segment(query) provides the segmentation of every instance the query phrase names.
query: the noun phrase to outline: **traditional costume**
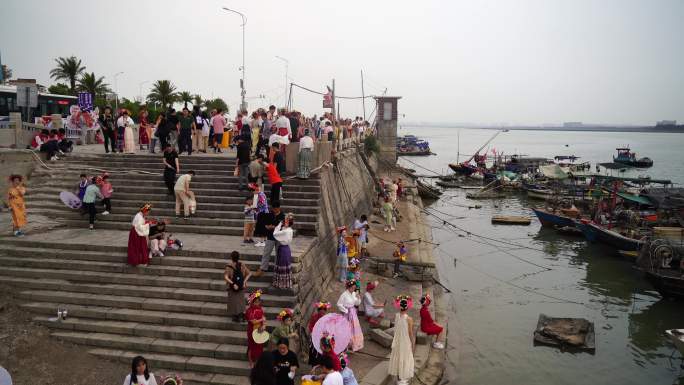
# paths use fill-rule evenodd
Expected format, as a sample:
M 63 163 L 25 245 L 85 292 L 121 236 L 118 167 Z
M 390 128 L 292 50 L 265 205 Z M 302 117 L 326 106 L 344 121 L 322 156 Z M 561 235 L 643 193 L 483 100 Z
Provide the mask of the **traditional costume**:
M 357 351 L 363 348 L 364 342 L 364 338 L 362 329 L 358 319 L 356 307 L 360 305 L 361 301 L 356 291 L 349 292 L 349 288 L 356 288 L 356 283 L 353 281 L 347 281 L 346 286 L 347 289 L 341 294 L 337 302 L 338 310 L 345 315 L 350 326 L 352 335 L 350 343 L 352 351 Z
M 261 291 L 258 290 L 249 296 L 248 301 L 249 305 L 245 312 L 245 317 L 248 323 L 247 328 L 247 334 L 248 342 L 247 353 L 249 361 L 253 363 L 257 361 L 263 352 L 264 345 L 256 343 L 253 338 L 253 331 L 259 328 L 264 319 L 264 313 L 260 303 Z M 255 303 L 258 299 L 259 303 Z
M 291 258 L 291 252 L 289 244 L 292 242 L 293 236 L 293 232 L 290 219 L 290 226 L 283 228 L 283 222 L 279 223 L 274 230 L 273 236 L 278 243 L 276 255 L 276 263 L 273 284 L 276 288 L 284 289 L 288 289 L 292 287 Z
M 435 323 L 430 313 L 428 308 L 431 303 L 431 297 L 427 293 L 421 300 L 422 307 L 420 311 L 421 323 L 421 331 L 429 335 L 439 335 L 443 331 L 443 327 L 439 324 Z
M 24 186 L 16 186 L 10 185 L 8 192 L 8 205 L 12 213 L 12 219 L 14 231 L 14 235 L 18 236 L 23 235 L 21 228 L 25 226 L 27 222 L 26 219 L 26 211 L 24 197 L 26 191 Z M 12 182 L 18 179 L 20 182 L 24 179 L 19 175 L 13 175 L 8 179 Z
M 394 330 L 394 335 L 392 343 L 388 371 L 389 375 L 397 376 L 400 384 L 407 384 L 414 374 L 414 368 L 413 347 L 410 335 L 409 326 L 409 317 L 406 312 L 412 305 L 412 299 L 407 296 L 400 296 L 396 298 L 395 304 L 401 311 L 395 315 Z
M 326 315 L 328 310 L 331 308 L 331 304 L 326 301 L 322 301 L 315 304 L 316 309 L 312 315 L 309 321 L 308 325 L 308 329 L 309 335 L 311 335 L 316 324 L 319 319 Z M 309 365 L 314 366 L 319 362 L 319 358 L 320 354 L 318 352 L 315 348 L 312 342 L 309 351 Z
M 310 175 L 311 171 L 311 166 L 313 157 L 314 143 L 312 138 L 308 135 L 309 133 L 307 128 L 304 136 L 300 138 L 299 145 L 298 162 L 297 177 L 301 179 L 308 179 Z
M 337 256 L 337 262 L 339 273 L 339 279 L 341 282 L 345 282 L 347 275 L 348 257 L 347 252 L 348 246 L 346 240 L 346 227 L 344 226 L 342 227 L 338 227 L 337 231 L 339 235 L 338 241 Z
M 149 252 L 147 239 L 150 229 L 150 224 L 146 222 L 145 217 L 151 208 L 151 204 L 145 204 L 135 216 L 132 222 L 132 226 L 129 232 L 128 248 L 127 252 L 128 256 L 127 261 L 129 265 L 136 266 L 141 264 L 146 266 L 149 262 Z
M 277 319 L 282 323 L 279 326 L 275 327 L 271 333 L 271 342 L 275 347 L 281 338 L 287 338 L 289 341 L 289 350 L 298 353 L 299 351 L 299 339 L 296 333 L 296 329 L 292 323 L 294 314 L 292 309 L 284 309 L 277 315 Z M 286 321 L 288 320 L 292 321 L 288 324 Z
M 368 318 L 380 318 L 384 316 L 384 309 L 375 307 L 376 305 L 375 301 L 371 293 L 378 285 L 378 281 L 368 282 L 366 289 L 366 292 L 364 293 L 363 302 L 365 313 Z

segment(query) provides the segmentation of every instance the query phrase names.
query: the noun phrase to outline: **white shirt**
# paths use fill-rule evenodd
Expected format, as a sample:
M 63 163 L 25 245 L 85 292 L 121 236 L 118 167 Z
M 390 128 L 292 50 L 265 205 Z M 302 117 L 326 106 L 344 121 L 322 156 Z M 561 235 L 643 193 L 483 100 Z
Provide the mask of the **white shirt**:
M 133 119 L 129 117 L 122 116 L 117 119 L 117 127 L 122 127 L 131 126 L 134 124 Z
M 305 149 L 309 149 L 313 150 L 314 148 L 314 143 L 313 139 L 309 136 L 304 136 L 300 138 L 299 146 L 299 150 L 301 153 L 301 150 Z
M 375 302 L 370 292 L 365 292 L 363 298 L 363 303 L 366 315 L 373 317 L 377 317 L 379 315 L 383 313 L 383 309 L 379 309 L 374 307 L 375 306 Z
M 345 290 L 340 296 L 337 302 L 338 309 L 341 313 L 346 314 L 350 308 L 361 305 L 361 301 L 356 291 L 350 293 L 348 290 Z
M 137 375 L 137 380 L 136 384 L 143 385 L 157 385 L 156 379 L 154 375 L 151 373 L 149 375 L 149 379 L 145 381 L 144 375 Z M 130 385 L 131 383 L 131 374 L 128 374 L 124 381 L 123 385 Z
M 288 138 L 292 134 L 290 122 L 288 118 L 284 116 L 279 116 L 275 123 L 275 124 L 277 128 L 287 128 L 288 134 Z
M 274 238 L 282 245 L 288 245 L 292 242 L 293 236 L 293 232 L 292 227 L 282 228 L 283 223 L 281 221 L 276 227 L 273 234 Z
M 273 133 L 269 138 L 269 147 L 271 147 L 273 143 L 278 143 L 285 144 L 285 145 L 289 144 L 289 140 L 287 136 L 281 136 L 276 133 Z
M 145 220 L 142 213 L 138 212 L 135 216 L 132 222 L 132 226 L 135 228 L 136 232 L 139 236 L 148 236 L 149 234 L 150 225 L 145 223 Z
M 343 385 L 343 379 L 342 375 L 338 372 L 337 371 L 333 371 L 333 372 L 328 373 L 322 383 L 322 385 Z
M 353 225 L 353 230 L 359 230 L 360 234 L 359 238 L 364 241 L 367 242 L 367 233 L 366 226 L 368 223 L 367 221 L 361 222 L 359 219 L 355 220 L 355 221 Z
M 185 191 L 186 180 L 187 182 L 189 187 L 189 183 L 191 180 L 191 175 L 189 174 L 184 174 L 179 177 L 178 178 L 174 187 L 174 191 Z

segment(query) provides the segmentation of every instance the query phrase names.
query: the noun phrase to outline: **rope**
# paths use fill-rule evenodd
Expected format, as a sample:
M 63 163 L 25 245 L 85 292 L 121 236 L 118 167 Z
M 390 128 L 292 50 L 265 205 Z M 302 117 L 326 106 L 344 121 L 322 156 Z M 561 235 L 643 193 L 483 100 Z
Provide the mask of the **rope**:
M 362 99 L 371 98 L 375 97 L 373 95 L 363 96 L 347 97 L 349 96 L 341 96 L 335 95 L 335 99 Z M 326 95 L 326 93 L 324 93 L 307 88 L 302 86 L 295 83 L 290 83 L 291 85 L 318 95 Z

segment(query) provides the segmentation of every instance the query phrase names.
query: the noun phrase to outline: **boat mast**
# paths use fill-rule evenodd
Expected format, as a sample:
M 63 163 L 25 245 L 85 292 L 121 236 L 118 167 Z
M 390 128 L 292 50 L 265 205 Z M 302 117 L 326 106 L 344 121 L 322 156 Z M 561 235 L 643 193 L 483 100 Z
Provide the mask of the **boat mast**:
M 486 142 L 466 161 L 463 163 L 470 163 L 471 160 L 474 159 L 475 156 L 479 154 L 480 150 L 481 151 L 502 132 L 504 132 L 501 130 L 497 130 L 497 132 Z
M 460 129 L 458 129 L 457 132 L 457 163 L 459 163 L 460 151 Z

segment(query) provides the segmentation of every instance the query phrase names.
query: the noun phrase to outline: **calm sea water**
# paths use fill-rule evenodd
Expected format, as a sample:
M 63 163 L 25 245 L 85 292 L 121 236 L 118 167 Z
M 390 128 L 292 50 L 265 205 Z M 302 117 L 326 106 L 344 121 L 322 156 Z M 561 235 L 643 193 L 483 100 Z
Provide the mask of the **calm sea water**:
M 450 364 L 448 378 L 450 383 L 467 385 L 512 384 L 675 384 L 684 385 L 684 370 L 679 368 L 681 357 L 674 349 L 664 335 L 665 328 L 684 328 L 684 302 L 664 301 L 629 263 L 618 256 L 610 248 L 585 242 L 583 238 L 563 236 L 541 228 L 536 218 L 530 226 L 491 225 L 490 221 L 493 214 L 534 215 L 528 208 L 540 203 L 527 200 L 524 195 L 514 195 L 502 200 L 478 201 L 482 209 L 468 209 L 462 205 L 473 205 L 462 190 L 448 190 L 440 200 L 429 206 L 428 211 L 470 232 L 511 243 L 504 245 L 458 231 L 432 217 L 433 236 L 440 245 L 436 250 L 441 280 L 452 292 L 450 298 L 452 345 L 448 351 Z M 510 131 L 499 135 L 489 146 L 507 154 L 517 153 L 535 156 L 575 155 L 593 163 L 611 161 L 616 147 L 628 145 L 639 155 L 654 159 L 654 168 L 630 171 L 630 175 L 647 174 L 654 178 L 665 178 L 684 184 L 684 158 L 680 149 L 684 143 L 684 134 Z M 437 156 L 404 158 L 399 162 L 423 175 L 431 173 L 409 162 L 414 162 L 428 169 L 446 173 L 448 163 L 456 160 L 458 137 L 461 154 L 473 154 L 495 131 L 451 128 L 407 128 L 400 129 L 400 135 L 413 134 L 428 140 Z M 565 353 L 553 348 L 532 346 L 532 334 L 540 313 L 552 316 L 584 317 L 596 324 L 596 353 Z

